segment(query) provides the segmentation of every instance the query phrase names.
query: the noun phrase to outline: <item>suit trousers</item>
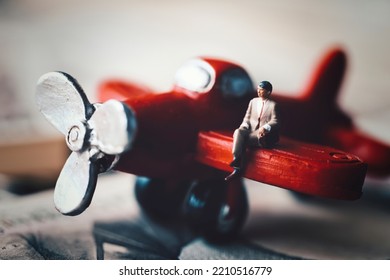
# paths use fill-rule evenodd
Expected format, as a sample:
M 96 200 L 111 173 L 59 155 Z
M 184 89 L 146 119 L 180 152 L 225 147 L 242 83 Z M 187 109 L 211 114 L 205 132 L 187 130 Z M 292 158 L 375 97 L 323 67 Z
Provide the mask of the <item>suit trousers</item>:
M 235 159 L 236 158 L 241 158 L 242 156 L 245 152 L 247 146 L 262 147 L 264 147 L 263 146 L 260 140 L 259 142 L 258 134 L 258 130 L 254 130 L 254 131 L 244 128 L 239 128 L 234 131 L 233 138 L 233 144 L 232 153 Z

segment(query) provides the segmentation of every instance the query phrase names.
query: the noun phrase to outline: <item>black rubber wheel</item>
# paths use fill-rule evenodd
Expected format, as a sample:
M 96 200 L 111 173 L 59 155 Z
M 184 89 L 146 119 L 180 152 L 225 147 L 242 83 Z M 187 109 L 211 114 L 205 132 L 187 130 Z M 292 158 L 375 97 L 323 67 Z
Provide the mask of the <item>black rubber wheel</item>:
M 222 178 L 217 178 L 193 183 L 184 202 L 183 210 L 184 216 L 192 228 L 198 233 L 202 235 L 208 240 L 214 242 L 225 241 L 237 236 L 243 225 L 246 219 L 248 211 L 248 201 L 245 188 L 241 179 L 227 182 Z
M 192 182 L 184 181 L 172 181 L 138 176 L 136 181 L 135 188 L 135 196 L 141 208 L 150 218 L 160 220 L 169 220 L 181 217 L 182 205 L 187 192 Z

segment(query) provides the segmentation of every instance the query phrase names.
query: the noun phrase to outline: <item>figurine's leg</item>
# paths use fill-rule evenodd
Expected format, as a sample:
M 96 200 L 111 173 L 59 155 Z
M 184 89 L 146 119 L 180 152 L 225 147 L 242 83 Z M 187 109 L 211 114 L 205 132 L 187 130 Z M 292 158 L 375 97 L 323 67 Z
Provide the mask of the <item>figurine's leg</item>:
M 254 131 L 253 131 L 249 133 L 248 138 L 248 145 L 254 147 L 262 147 L 261 143 L 258 137 L 258 130 Z
M 238 233 L 245 221 L 248 210 L 248 202 L 246 192 L 242 180 L 234 180 L 226 182 L 222 177 L 220 178 L 197 182 L 193 184 L 187 196 L 183 209 L 184 216 L 192 228 L 211 241 L 224 241 L 233 237 Z
M 244 152 L 246 149 L 247 139 L 248 141 L 249 129 L 240 128 L 236 129 L 233 135 L 233 145 L 232 150 L 233 158 L 232 167 L 242 168 L 242 162 L 244 154 Z
M 249 131 L 248 129 L 241 128 L 237 128 L 239 129 L 236 129 L 233 135 L 233 144 L 232 148 L 233 160 L 230 164 L 230 166 L 234 168 L 233 172 L 226 177 L 225 180 L 228 181 L 237 178 L 241 176 L 242 168 L 243 170 L 245 152 L 248 139 Z
M 150 218 L 162 220 L 166 220 L 179 217 L 181 214 L 181 207 L 191 182 L 187 181 L 168 180 L 138 176 L 136 181 L 135 190 L 136 198 L 141 208 Z

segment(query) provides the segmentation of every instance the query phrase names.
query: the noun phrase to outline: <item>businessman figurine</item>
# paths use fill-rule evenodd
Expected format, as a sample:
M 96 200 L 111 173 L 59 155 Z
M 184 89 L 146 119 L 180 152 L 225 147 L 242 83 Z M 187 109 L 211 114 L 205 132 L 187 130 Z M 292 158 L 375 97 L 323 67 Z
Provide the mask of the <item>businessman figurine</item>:
M 248 146 L 267 148 L 272 147 L 279 139 L 279 121 L 280 123 L 279 110 L 277 104 L 269 98 L 272 92 L 272 84 L 267 81 L 263 81 L 258 84 L 257 91 L 258 97 L 252 99 L 249 104 L 244 118 L 242 123 L 238 129 L 236 129 L 233 135 L 233 149 L 232 147 L 233 160 L 229 165 L 234 168 L 233 172 L 224 179 L 227 181 L 240 176 L 242 172 L 246 147 Z

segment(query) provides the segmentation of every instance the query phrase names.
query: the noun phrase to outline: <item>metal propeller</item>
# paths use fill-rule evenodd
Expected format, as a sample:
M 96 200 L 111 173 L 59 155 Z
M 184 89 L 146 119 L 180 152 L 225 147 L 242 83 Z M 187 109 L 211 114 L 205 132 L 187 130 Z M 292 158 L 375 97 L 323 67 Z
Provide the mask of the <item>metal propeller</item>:
M 89 205 L 92 199 L 96 185 L 98 174 L 106 171 L 113 167 L 119 158 L 120 154 L 131 148 L 136 133 L 137 125 L 134 113 L 127 105 L 116 100 L 110 100 L 102 104 L 91 104 L 84 92 L 76 80 L 68 74 L 61 72 L 51 72 L 43 75 L 38 81 L 36 92 L 36 102 L 40 111 L 65 137 L 66 143 L 72 151 L 63 168 L 57 181 L 54 193 L 54 203 L 59 212 L 65 215 L 77 215 L 83 212 Z

